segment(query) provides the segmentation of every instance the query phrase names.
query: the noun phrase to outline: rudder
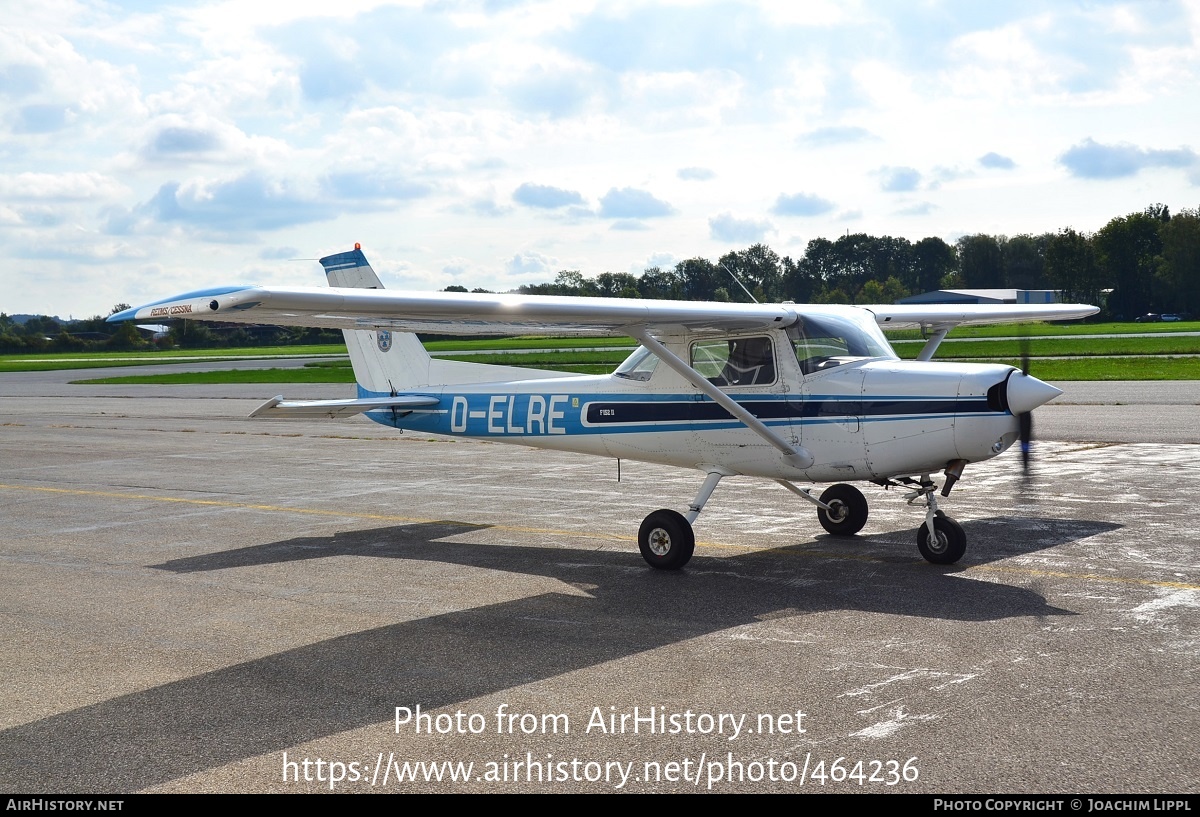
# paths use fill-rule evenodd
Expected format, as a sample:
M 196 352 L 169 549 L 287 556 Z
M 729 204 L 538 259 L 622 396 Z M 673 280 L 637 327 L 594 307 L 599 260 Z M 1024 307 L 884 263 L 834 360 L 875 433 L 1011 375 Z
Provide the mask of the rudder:
M 385 329 L 355 330 L 344 329 L 343 333 L 358 386 L 359 396 L 394 394 L 415 387 L 429 385 L 430 377 L 431 359 L 415 334 L 389 331 Z M 331 287 L 346 288 L 383 289 L 382 283 L 367 261 L 358 244 L 353 250 L 324 257 L 319 260 L 324 269 Z

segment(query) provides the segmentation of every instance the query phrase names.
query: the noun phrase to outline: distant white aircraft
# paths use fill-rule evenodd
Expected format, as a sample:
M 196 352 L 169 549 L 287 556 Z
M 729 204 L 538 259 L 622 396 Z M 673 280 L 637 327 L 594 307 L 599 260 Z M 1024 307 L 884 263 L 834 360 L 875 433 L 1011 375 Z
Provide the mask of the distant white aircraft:
M 354 399 L 290 402 L 276 396 L 250 416 L 292 418 L 366 416 L 383 425 L 685 467 L 707 474 L 686 514 L 663 508 L 647 515 L 637 535 L 642 556 L 653 568 L 678 569 L 688 562 L 694 551 L 693 524 L 721 479 L 737 475 L 772 479 L 816 507 L 819 522 L 831 535 L 850 536 L 864 528 L 868 502 L 849 480 L 905 489 L 908 503 L 920 502 L 926 511 L 916 536 L 920 553 L 932 563 L 953 564 L 966 552 L 963 528 L 939 510 L 932 473 L 944 471 L 944 498 L 968 464 L 997 456 L 1017 441 L 1028 413 L 1062 392 L 1012 366 L 929 362 L 944 336 L 957 324 L 1083 318 L 1099 310 L 1089 305 L 869 306 L 735 304 L 486 294 L 386 292 L 357 244 L 354 250 L 321 258 L 329 288 L 233 286 L 188 293 L 112 315 L 110 321 L 175 319 L 342 328 L 358 384 Z M 629 336 L 642 344 L 611 375 L 591 376 L 431 359 L 413 332 L 453 334 Z M 916 362 L 900 361 L 879 327 L 924 327 L 929 337 Z M 795 482 L 835 483 L 817 497 Z

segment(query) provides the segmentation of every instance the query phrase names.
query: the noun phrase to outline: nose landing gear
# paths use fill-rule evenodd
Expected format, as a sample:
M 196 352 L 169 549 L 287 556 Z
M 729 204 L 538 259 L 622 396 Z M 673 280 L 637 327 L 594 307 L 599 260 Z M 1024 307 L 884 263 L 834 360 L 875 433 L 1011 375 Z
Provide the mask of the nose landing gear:
M 961 525 L 938 509 L 936 493 L 937 487 L 927 473 L 917 482 L 907 479 L 902 482 L 916 487 L 904 496 L 910 506 L 923 499 L 926 508 L 925 521 L 917 530 L 917 545 L 922 557 L 933 564 L 954 564 L 964 555 L 966 548 L 966 535 Z M 951 484 L 948 471 L 948 485 L 942 496 L 948 495 Z M 888 481 L 891 486 L 900 484 Z

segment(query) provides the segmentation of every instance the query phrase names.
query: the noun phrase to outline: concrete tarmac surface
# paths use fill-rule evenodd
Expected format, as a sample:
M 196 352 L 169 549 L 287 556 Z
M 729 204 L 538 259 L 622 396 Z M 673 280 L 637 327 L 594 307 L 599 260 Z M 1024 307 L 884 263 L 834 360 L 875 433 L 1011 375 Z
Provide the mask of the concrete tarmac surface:
M 863 485 L 872 514 L 861 535 L 845 541 L 826 536 L 808 505 L 769 481 L 723 480 L 696 525 L 697 555 L 682 572 L 651 571 L 636 551 L 640 519 L 659 507 L 685 509 L 703 478 L 697 473 L 624 461 L 620 483 L 614 460 L 391 431 L 366 421 L 278 422 L 244 419 L 277 386 L 71 387 L 66 381 L 110 372 L 0 375 L 0 678 L 0 792 L 611 791 L 1053 793 L 1194 793 L 1200 790 L 1200 512 L 1193 493 L 1200 468 L 1194 384 L 1151 384 L 1075 390 L 1037 413 L 1037 471 L 1023 482 L 1015 452 L 970 467 L 943 507 L 968 532 L 968 554 L 950 568 L 925 563 L 914 544 L 921 514 L 896 492 Z M 296 399 L 345 396 L 346 387 L 283 387 Z

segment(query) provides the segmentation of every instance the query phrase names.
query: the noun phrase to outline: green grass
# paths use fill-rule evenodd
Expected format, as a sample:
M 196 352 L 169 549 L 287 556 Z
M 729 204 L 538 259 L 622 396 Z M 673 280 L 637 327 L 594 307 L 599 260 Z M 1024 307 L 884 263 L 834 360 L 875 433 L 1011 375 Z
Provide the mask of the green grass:
M 1149 357 L 1145 358 L 1091 358 L 1064 360 L 1031 360 L 1030 373 L 1042 380 L 1051 381 L 1105 381 L 1114 380 L 1137 381 L 1160 380 L 1200 380 L 1200 358 Z M 964 362 L 999 363 L 1020 367 L 1021 363 L 1017 358 L 999 360 L 993 359 L 968 361 Z
M 190 350 L 147 350 L 52 353 L 14 354 L 0 355 L 0 372 L 46 371 L 137 366 L 186 362 L 192 358 L 205 361 L 222 361 L 248 357 L 263 358 L 292 358 L 347 354 L 344 344 L 324 345 L 250 347 Z
M 344 368 L 328 367 L 315 368 L 263 369 L 237 369 L 201 372 L 181 372 L 165 374 L 137 376 L 133 375 L 75 381 L 71 384 L 98 385 L 181 385 L 204 384 L 309 383 L 355 383 L 352 371 L 348 365 Z
M 450 351 L 472 351 L 518 349 L 564 348 L 593 347 L 619 347 L 631 350 L 637 346 L 637 342 L 627 337 L 578 337 L 560 338 L 533 336 L 522 337 L 457 340 L 443 340 L 425 341 L 424 346 L 429 352 Z
M 1138 324 L 1130 322 L 1098 323 L 1074 323 L 1058 324 L 1039 322 L 958 327 L 951 331 L 950 337 L 963 339 L 993 337 L 1019 337 L 1027 335 L 1081 335 L 1192 332 L 1200 331 L 1200 321 Z M 891 340 L 909 340 L 922 338 L 920 330 L 914 329 L 889 330 L 885 333 Z
M 191 349 L 81 352 L 9 355 L 0 355 L 0 372 L 45 371 L 163 364 L 192 358 L 215 361 L 248 357 L 265 358 L 288 358 L 339 355 L 347 355 L 345 344 L 325 344 L 319 345 L 244 347 L 217 349 Z M 424 345 L 430 352 L 513 350 L 522 349 L 612 347 L 618 363 L 638 344 L 627 337 L 578 338 L 517 337 L 480 339 L 427 341 Z M 501 363 L 489 356 L 478 358 L 480 362 Z M 525 365 L 507 361 L 504 365 Z
M 81 360 L 73 361 L 69 360 L 51 361 L 42 360 L 12 361 L 0 361 L 0 373 L 51 371 L 83 369 L 110 368 L 150 365 L 172 362 L 154 359 L 119 361 L 107 361 L 101 360 L 89 361 Z
M 987 337 L 1019 337 L 1023 335 L 1055 335 L 1050 339 L 1025 341 L 1030 355 L 1036 358 L 1070 355 L 1070 359 L 1034 361 L 1037 375 L 1047 380 L 1200 380 L 1200 358 L 1170 357 L 1174 355 L 1200 354 L 1200 337 L 1179 336 L 1098 338 L 1085 335 L 1200 331 L 1200 323 L 1058 325 L 1037 323 L 957 329 L 939 348 L 937 358 L 1019 365 L 1023 342 L 1018 340 L 980 340 Z M 454 360 L 591 374 L 610 373 L 627 355 L 634 343 L 627 338 L 572 338 L 522 337 L 518 338 L 431 341 L 425 345 L 432 351 L 469 352 L 447 356 Z M 346 355 L 342 344 L 293 347 L 257 347 L 217 350 L 177 350 L 141 353 L 115 352 L 28 356 L 0 355 L 0 371 L 26 371 L 167 363 L 183 358 L 195 357 L 217 361 L 245 355 L 290 357 L 320 355 Z M 347 357 L 307 364 L 305 368 L 237 369 L 215 372 L 182 372 L 164 375 L 111 377 L 78 382 L 113 384 L 354 383 Z M 920 352 L 919 332 L 890 332 L 900 357 L 912 359 Z M 469 354 L 478 351 L 556 348 L 561 351 L 503 354 Z M 580 347 L 608 347 L 599 351 L 582 351 Z
M 1126 358 L 1083 357 L 1068 359 L 1036 359 L 1032 361 L 1032 371 L 1037 377 L 1049 380 L 1200 380 L 1200 358 L 1158 357 L 1144 357 Z M 207 372 L 185 372 L 147 376 L 123 376 L 75 382 L 89 384 L 170 384 L 174 385 L 243 383 L 354 383 L 353 373 L 348 361 L 326 361 L 307 365 L 303 368 L 238 370 Z M 605 353 L 564 353 L 550 359 L 537 355 L 513 355 L 517 363 L 532 368 L 542 368 L 584 374 L 605 374 L 611 372 L 615 364 L 611 362 L 596 362 L 594 358 Z M 1020 366 L 1019 357 L 974 359 L 968 362 L 992 363 Z M 499 356 L 487 356 L 491 362 L 502 363 L 493 359 Z
M 1053 356 L 1060 355 L 1083 356 L 1130 355 L 1200 354 L 1200 336 L 1094 338 L 1065 336 L 1046 340 L 1032 339 L 1024 342 L 1015 340 L 955 340 L 949 337 L 940 346 L 934 359 L 1021 357 L 1023 343 L 1028 345 L 1028 353 L 1033 356 Z M 922 348 L 922 342 L 896 341 L 893 347 L 901 358 L 915 358 Z
M 572 351 L 568 350 L 536 353 L 470 355 L 456 355 L 448 356 L 442 359 L 497 365 L 552 369 L 564 365 L 595 364 L 606 364 L 610 371 L 628 357 L 631 349 L 617 349 L 612 351 Z
M 355 379 L 348 361 L 341 365 L 308 365 L 302 368 L 238 369 L 204 372 L 183 372 L 140 376 L 132 375 L 73 381 L 71 384 L 94 385 L 170 385 L 216 384 L 321 383 L 354 383 Z M 599 363 L 557 362 L 554 366 L 544 365 L 528 367 L 582 374 L 606 374 L 612 371 L 616 364 Z
M 1184 323 L 1134 324 L 1130 323 L 1057 325 L 1044 323 L 956 328 L 940 349 L 938 357 L 1013 357 L 1021 355 L 1019 342 L 998 341 L 971 343 L 972 339 L 1034 335 L 1054 335 L 1054 340 L 1030 340 L 1030 353 L 1036 356 L 1063 355 L 1200 354 L 1200 337 L 1126 338 L 1082 338 L 1077 336 L 1095 334 L 1162 333 L 1200 331 L 1200 322 Z M 226 349 L 63 353 L 24 355 L 0 355 L 0 372 L 38 371 L 144 365 L 193 358 L 216 361 L 245 357 L 303 357 L 347 354 L 342 343 L 300 346 L 244 347 Z M 453 359 L 468 359 L 478 362 L 539 368 L 564 366 L 568 371 L 584 365 L 592 372 L 601 364 L 618 363 L 636 343 L 625 337 L 554 338 L 533 336 L 510 338 L 431 340 L 424 345 L 432 352 L 462 352 L 551 348 L 566 349 L 609 347 L 613 352 L 598 352 L 596 357 L 568 360 L 538 356 L 491 355 L 468 358 L 454 354 Z M 909 359 L 917 356 L 922 342 L 918 330 L 902 330 L 888 333 L 899 355 Z
M 309 345 L 237 347 L 210 349 L 174 349 L 166 350 L 148 349 L 121 351 L 93 351 L 8 354 L 0 355 L 0 363 L 13 362 L 32 359 L 41 360 L 69 360 L 82 359 L 95 360 L 143 357 L 153 362 L 169 361 L 173 358 L 202 358 L 257 357 L 306 357 L 339 354 L 345 355 L 347 351 L 344 344 L 313 344 Z

